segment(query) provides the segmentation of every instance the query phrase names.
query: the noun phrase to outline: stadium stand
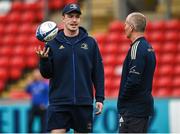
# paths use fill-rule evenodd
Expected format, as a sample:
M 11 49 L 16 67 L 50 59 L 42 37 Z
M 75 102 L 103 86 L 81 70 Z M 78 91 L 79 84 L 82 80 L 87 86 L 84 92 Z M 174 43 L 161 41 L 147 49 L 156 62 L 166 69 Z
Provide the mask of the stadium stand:
M 18 81 L 22 76 L 23 78 L 24 70 L 31 70 L 37 67 L 38 62 L 38 58 L 34 52 L 34 47 L 38 45 L 44 45 L 36 39 L 34 34 L 38 24 L 43 21 L 44 15 L 43 9 L 44 5 L 43 0 L 39 0 L 38 2 L 30 3 L 25 3 L 18 1 L 13 1 L 12 6 L 10 12 L 5 16 L 0 15 L 0 32 L 1 40 L 0 44 L 1 48 L 0 53 L 0 93 L 8 87 L 10 81 Z M 180 97 L 180 40 L 179 36 L 180 30 L 180 21 L 177 19 L 173 19 L 171 20 L 163 20 L 149 21 L 147 26 L 146 37 L 153 47 L 156 53 L 157 63 L 153 87 L 153 95 L 156 97 Z M 94 35 L 99 45 L 100 51 L 101 51 L 105 67 L 105 86 L 106 88 L 105 93 L 107 97 L 112 98 L 116 98 L 118 94 L 118 90 L 120 82 L 121 74 L 117 69 L 122 67 L 122 63 L 129 48 L 130 41 L 125 37 L 124 33 L 123 25 L 124 25 L 122 21 L 114 20 L 109 23 L 108 27 L 106 27 L 106 32 L 98 33 L 96 32 Z M 64 5 L 68 3 L 77 2 L 77 0 L 49 0 L 49 9 L 53 11 L 61 9 Z M 94 18 L 103 20 L 102 19 L 107 12 L 109 2 L 104 2 L 106 3 L 105 9 L 102 9 L 101 16 L 97 16 L 96 13 Z M 13 93 L 18 89 L 15 88 L 10 96 L 16 98 L 18 93 L 23 94 L 21 91 L 17 91 L 17 94 Z M 96 11 L 100 10 L 98 6 L 96 6 Z M 98 5 L 100 3 L 97 1 L 93 1 Z M 105 23 L 107 18 L 100 23 Z M 93 27 L 93 29 L 97 29 L 97 27 Z M 93 23 L 98 23 L 94 21 Z M 6 24 L 6 28 L 4 28 Z

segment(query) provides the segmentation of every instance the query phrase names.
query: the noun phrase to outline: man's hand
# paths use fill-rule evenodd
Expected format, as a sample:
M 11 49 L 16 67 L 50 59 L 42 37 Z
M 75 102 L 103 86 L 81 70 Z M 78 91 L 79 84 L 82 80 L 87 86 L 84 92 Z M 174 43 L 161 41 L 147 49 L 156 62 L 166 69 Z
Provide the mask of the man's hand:
M 43 51 L 40 46 L 37 48 L 35 48 L 36 54 L 41 58 L 48 58 L 49 48 L 48 46 L 47 50 L 44 46 Z
M 96 106 L 97 112 L 96 110 L 96 115 L 101 114 L 103 107 L 103 103 L 99 102 L 96 102 Z

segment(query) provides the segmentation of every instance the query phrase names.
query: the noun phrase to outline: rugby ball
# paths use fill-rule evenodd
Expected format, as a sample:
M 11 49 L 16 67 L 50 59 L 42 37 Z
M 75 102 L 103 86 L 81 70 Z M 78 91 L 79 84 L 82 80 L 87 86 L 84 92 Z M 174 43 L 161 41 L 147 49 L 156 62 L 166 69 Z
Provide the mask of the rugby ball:
M 47 42 L 55 38 L 58 32 L 58 28 L 56 23 L 52 21 L 47 21 L 42 23 L 37 27 L 36 32 L 36 38 L 41 41 L 43 42 Z

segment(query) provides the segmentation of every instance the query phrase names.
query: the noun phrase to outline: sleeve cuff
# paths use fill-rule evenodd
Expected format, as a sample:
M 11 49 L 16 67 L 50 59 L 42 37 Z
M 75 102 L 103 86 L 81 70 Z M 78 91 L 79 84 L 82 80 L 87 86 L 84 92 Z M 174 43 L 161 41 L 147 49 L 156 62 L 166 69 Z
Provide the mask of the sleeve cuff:
M 97 97 L 96 100 L 96 102 L 99 102 L 103 103 L 104 99 L 104 97 Z

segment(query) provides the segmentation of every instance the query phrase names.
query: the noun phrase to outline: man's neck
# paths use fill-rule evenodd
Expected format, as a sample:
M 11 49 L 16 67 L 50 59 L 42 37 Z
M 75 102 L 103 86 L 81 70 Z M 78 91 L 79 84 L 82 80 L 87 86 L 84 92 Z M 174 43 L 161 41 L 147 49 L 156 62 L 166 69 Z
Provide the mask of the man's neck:
M 132 43 L 133 42 L 139 38 L 142 37 L 144 37 L 144 33 L 134 33 L 134 34 L 131 38 Z
M 78 35 L 79 33 L 79 29 L 75 31 L 71 31 L 66 29 L 64 29 L 64 32 L 65 36 L 69 37 L 73 37 Z

